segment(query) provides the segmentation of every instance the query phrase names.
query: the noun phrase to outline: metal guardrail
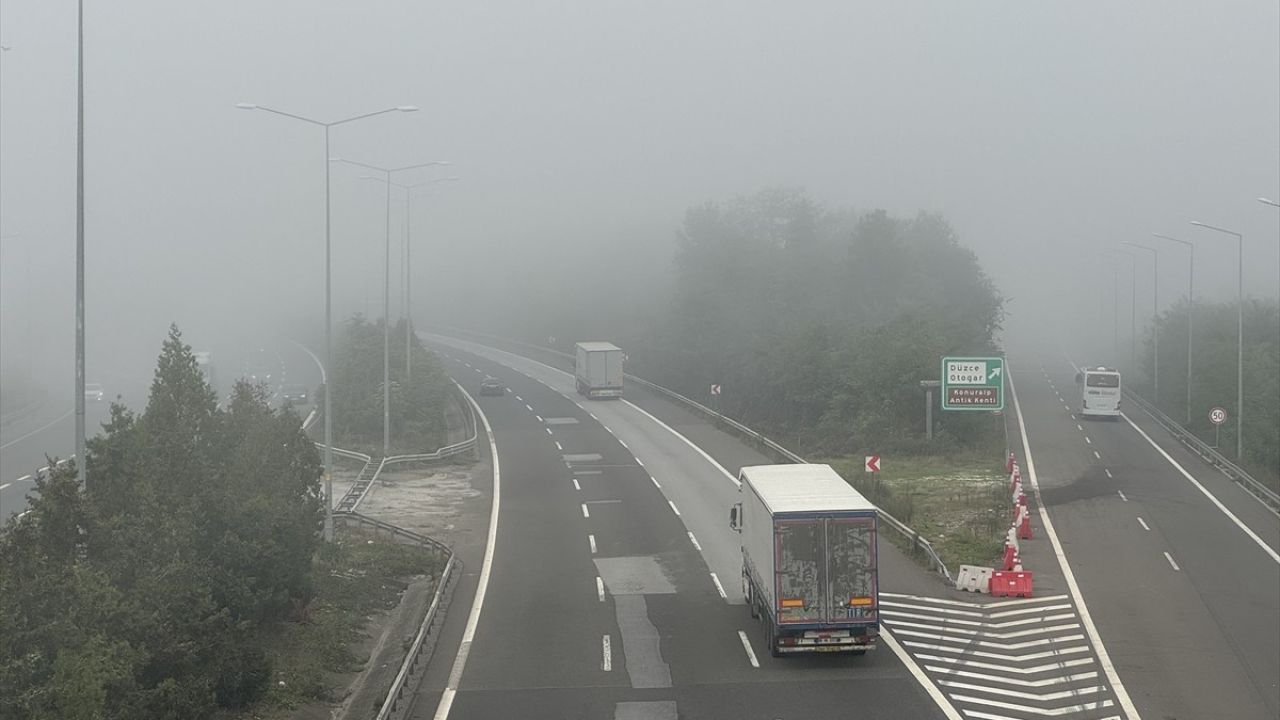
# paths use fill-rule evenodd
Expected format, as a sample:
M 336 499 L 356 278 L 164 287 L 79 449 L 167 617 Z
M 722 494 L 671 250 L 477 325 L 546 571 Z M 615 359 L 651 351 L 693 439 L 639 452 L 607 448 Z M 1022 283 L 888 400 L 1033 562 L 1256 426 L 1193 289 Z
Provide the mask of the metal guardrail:
M 739 422 L 669 389 L 630 374 L 624 374 L 625 379 L 668 398 L 691 409 L 707 418 L 730 428 L 740 435 L 788 462 L 803 464 L 808 461 L 776 442 Z M 912 546 L 925 553 L 935 570 L 949 581 L 953 582 L 952 576 L 931 543 L 907 525 L 880 508 L 879 514 L 887 524 L 911 542 Z M 574 360 L 574 356 L 537 345 L 456 328 L 446 329 L 492 341 L 501 342 L 541 353 L 550 354 L 563 359 Z
M 375 534 L 382 532 L 431 549 L 445 558 L 445 564 L 435 589 L 431 603 L 399 669 L 376 715 L 376 720 L 388 720 L 396 715 L 405 716 L 411 709 L 414 694 L 409 690 L 409 682 L 417 673 L 420 665 L 430 660 L 430 652 L 423 653 L 428 646 L 426 642 L 439 615 L 447 589 L 462 563 L 447 545 L 430 537 L 351 511 L 334 513 L 335 522 L 345 524 L 350 523 L 373 530 Z
M 1183 444 L 1259 500 L 1274 513 L 1280 514 L 1280 495 L 1254 478 L 1246 471 L 1228 459 L 1193 433 L 1175 421 L 1157 407 L 1130 389 L 1124 388 L 1123 393 Z

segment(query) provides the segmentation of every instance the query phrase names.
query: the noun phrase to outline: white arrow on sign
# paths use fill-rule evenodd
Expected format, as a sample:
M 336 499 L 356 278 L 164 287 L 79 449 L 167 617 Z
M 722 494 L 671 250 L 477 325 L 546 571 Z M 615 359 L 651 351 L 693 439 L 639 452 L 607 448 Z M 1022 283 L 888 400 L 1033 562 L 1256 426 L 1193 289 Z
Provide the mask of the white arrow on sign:
M 880 461 L 881 459 L 879 455 L 873 455 L 869 456 L 866 456 L 864 466 L 865 471 L 871 473 L 876 473 L 880 472 Z
M 1002 371 L 1002 367 L 998 366 L 993 368 L 990 373 L 988 377 L 989 380 L 1001 375 Z

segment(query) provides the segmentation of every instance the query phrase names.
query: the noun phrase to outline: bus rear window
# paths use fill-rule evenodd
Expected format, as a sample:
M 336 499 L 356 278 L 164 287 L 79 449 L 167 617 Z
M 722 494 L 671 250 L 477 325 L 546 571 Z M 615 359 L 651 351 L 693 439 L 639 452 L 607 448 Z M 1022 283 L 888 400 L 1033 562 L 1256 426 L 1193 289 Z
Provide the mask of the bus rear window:
M 1086 383 L 1088 387 L 1110 388 L 1117 388 L 1120 384 L 1120 376 L 1113 374 L 1095 374 L 1089 373 L 1086 378 Z

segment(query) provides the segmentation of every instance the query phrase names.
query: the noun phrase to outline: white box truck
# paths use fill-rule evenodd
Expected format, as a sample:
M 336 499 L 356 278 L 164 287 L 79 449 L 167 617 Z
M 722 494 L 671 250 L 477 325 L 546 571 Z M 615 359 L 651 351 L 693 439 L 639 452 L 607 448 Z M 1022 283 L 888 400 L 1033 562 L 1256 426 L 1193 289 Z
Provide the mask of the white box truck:
M 774 657 L 792 653 L 843 652 L 861 654 L 874 647 L 879 633 L 877 554 L 877 508 L 827 465 L 795 464 L 742 467 L 740 474 L 740 500 L 730 510 L 730 527 L 741 534 L 743 591 L 752 616 L 762 622 L 765 645 Z
M 575 347 L 575 371 L 577 392 L 589 398 L 621 398 L 623 393 L 624 357 L 622 350 L 609 342 L 578 342 Z

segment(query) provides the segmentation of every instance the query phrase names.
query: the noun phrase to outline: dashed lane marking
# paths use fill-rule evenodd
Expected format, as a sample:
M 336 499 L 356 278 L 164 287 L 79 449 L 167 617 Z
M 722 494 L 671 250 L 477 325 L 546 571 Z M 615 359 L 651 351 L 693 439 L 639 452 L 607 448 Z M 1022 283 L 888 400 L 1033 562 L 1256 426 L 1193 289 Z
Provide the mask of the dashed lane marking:
M 1104 467 L 1104 471 L 1109 479 L 1114 477 L 1112 473 L 1109 469 L 1105 468 Z
M 679 516 L 681 514 L 678 508 L 672 500 L 668 500 L 668 504 L 676 515 Z
M 563 451 L 563 447 L 562 445 L 559 441 L 555 441 L 555 445 L 558 451 Z
M 576 491 L 581 491 L 581 486 L 577 478 L 572 478 L 573 485 Z
M 1176 571 L 1180 571 L 1180 567 L 1172 557 L 1169 552 L 1166 551 L 1163 553 L 1171 568 Z
M 1124 502 L 1128 502 L 1128 498 L 1122 490 L 1117 490 L 1119 496 Z
M 701 552 L 702 548 L 692 531 L 689 531 L 687 534 L 692 544 L 697 551 Z
M 742 645 L 750 663 L 753 668 L 760 668 L 759 663 L 754 651 L 744 630 L 737 630 Z
M 1150 531 L 1150 528 L 1142 517 L 1138 515 L 1137 520 L 1142 527 L 1146 531 Z
M 1100 460 L 1100 454 L 1099 452 L 1095 450 L 1093 454 L 1095 455 L 1095 458 Z
M 610 635 L 606 634 L 602 636 L 602 670 L 608 672 L 612 670 L 611 649 L 611 640 Z
M 587 504 L 582 502 L 581 507 L 581 511 L 584 518 L 589 518 L 590 516 Z
M 597 554 L 597 547 L 596 540 L 593 534 L 589 534 L 588 537 L 589 541 L 589 545 L 591 554 Z
M 603 581 L 601 577 L 597 575 L 596 580 L 598 599 L 601 603 L 605 601 L 605 589 Z
M 710 575 L 719 595 L 727 601 L 727 595 L 716 573 L 711 571 Z

